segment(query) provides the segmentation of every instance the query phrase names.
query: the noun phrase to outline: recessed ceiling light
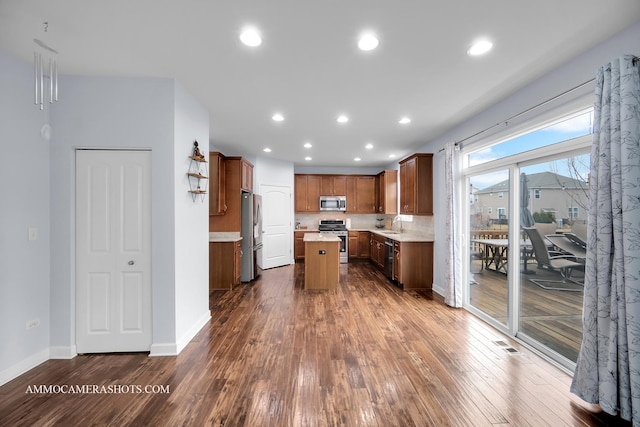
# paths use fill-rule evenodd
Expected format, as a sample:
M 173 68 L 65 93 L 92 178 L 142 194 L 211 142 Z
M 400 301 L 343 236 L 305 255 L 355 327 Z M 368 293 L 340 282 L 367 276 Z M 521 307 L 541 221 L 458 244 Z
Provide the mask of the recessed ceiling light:
M 340 123 L 346 123 L 350 120 L 349 119 L 346 115 L 341 115 L 337 118 L 337 122 Z
M 284 120 L 284 116 L 282 115 L 283 114 L 277 113 L 272 116 L 272 120 L 279 122 L 280 122 Z
M 400 124 L 407 124 L 411 122 L 411 119 L 407 117 L 402 117 L 399 121 Z
M 312 146 L 312 144 L 308 142 L 304 144 L 304 147 L 307 148 L 311 148 Z
M 263 151 L 268 153 L 272 151 L 271 149 L 267 147 L 268 148 L 264 148 Z
M 371 149 L 373 148 L 373 144 L 369 143 L 365 145 L 366 150 L 367 149 Z
M 356 157 L 355 156 L 354 161 L 358 162 L 362 160 L 360 159 L 362 158 Z
M 308 161 L 312 160 L 312 158 L 308 156 L 304 158 L 306 159 L 304 160 Z
M 395 154 L 391 154 L 390 153 L 389 158 L 394 158 L 397 156 Z
M 375 49 L 379 44 L 379 40 L 371 33 L 364 33 L 360 38 L 358 42 L 358 46 L 361 50 L 365 51 L 369 51 Z
M 472 56 L 476 56 L 484 54 L 491 50 L 493 45 L 490 41 L 486 40 L 480 40 L 476 42 L 467 50 L 468 55 Z
M 240 39 L 242 42 L 244 44 L 251 47 L 256 47 L 262 44 L 262 39 L 260 35 L 256 28 L 248 27 L 244 29 L 240 35 Z

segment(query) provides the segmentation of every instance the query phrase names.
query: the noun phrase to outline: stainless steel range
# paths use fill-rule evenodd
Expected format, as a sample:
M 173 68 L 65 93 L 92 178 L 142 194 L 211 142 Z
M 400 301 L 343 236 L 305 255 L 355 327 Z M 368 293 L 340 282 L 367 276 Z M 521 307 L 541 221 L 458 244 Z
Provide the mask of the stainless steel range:
M 348 263 L 348 232 L 346 226 L 346 221 L 343 219 L 324 219 L 319 221 L 319 225 L 318 228 L 321 234 L 325 234 L 339 237 L 341 239 L 340 246 L 340 263 Z

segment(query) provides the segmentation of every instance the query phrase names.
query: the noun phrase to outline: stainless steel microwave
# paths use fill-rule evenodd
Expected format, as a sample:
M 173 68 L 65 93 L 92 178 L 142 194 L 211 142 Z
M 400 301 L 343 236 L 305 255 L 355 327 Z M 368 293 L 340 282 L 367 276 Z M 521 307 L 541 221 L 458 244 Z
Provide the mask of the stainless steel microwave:
M 319 207 L 320 211 L 346 211 L 346 196 L 320 196 Z

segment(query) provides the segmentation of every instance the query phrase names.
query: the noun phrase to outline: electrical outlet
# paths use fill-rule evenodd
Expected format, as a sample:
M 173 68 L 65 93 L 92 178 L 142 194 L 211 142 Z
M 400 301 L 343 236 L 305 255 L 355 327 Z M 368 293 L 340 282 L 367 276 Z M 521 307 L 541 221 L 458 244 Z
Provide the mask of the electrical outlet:
M 34 227 L 30 227 L 29 229 L 28 227 L 28 237 L 29 241 L 34 241 L 38 239 L 38 229 Z
M 40 325 L 40 319 L 38 318 L 36 318 L 31 320 L 26 323 L 26 329 L 29 330 L 35 328 Z

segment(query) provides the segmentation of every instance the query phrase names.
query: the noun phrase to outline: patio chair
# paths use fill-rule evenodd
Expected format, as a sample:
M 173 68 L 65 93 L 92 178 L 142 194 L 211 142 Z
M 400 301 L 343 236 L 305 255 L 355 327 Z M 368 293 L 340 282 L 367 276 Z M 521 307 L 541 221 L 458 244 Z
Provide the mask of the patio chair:
M 584 269 L 584 264 L 576 261 L 574 257 L 549 250 L 547 243 L 544 240 L 538 229 L 534 227 L 523 227 L 528 236 L 532 246 L 539 268 L 546 268 L 552 271 L 556 271 L 560 273 L 562 280 L 554 280 L 528 279 L 532 282 L 543 289 L 567 291 L 583 291 L 582 287 L 577 287 L 569 284 L 568 282 L 577 285 L 583 286 L 582 282 L 572 279 L 571 275 L 574 269 Z

